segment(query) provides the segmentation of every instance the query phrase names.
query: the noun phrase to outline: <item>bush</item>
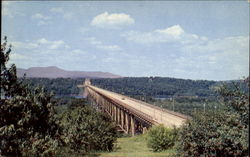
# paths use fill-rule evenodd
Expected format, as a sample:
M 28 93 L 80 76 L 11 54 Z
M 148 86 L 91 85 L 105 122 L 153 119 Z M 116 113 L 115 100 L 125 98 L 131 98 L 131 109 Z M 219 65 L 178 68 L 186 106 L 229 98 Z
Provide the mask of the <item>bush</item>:
M 117 135 L 116 126 L 111 122 L 110 118 L 106 115 L 102 113 L 96 111 L 89 106 L 77 107 L 71 110 L 64 113 L 61 117 L 61 127 L 63 128 L 62 139 L 66 147 L 68 147 L 72 150 L 81 153 L 86 153 L 94 150 L 111 151 L 113 148 L 113 142 L 117 140 Z
M 164 127 L 163 125 L 158 125 L 160 126 L 156 126 L 150 129 L 148 133 L 148 141 L 147 141 L 149 148 L 150 146 L 153 150 L 154 151 L 162 151 L 170 148 L 173 147 L 177 138 L 177 131 L 176 129 L 172 129 Z
M 205 114 L 198 114 L 182 128 L 179 135 L 178 151 L 178 156 L 182 156 L 186 157 L 193 156 L 215 156 L 238 157 L 244 157 L 248 156 L 249 148 L 249 137 L 248 133 L 249 125 L 249 96 L 241 92 L 237 89 L 232 91 L 225 88 L 221 88 L 221 93 L 224 98 L 226 109 L 221 111 L 213 112 L 209 112 Z

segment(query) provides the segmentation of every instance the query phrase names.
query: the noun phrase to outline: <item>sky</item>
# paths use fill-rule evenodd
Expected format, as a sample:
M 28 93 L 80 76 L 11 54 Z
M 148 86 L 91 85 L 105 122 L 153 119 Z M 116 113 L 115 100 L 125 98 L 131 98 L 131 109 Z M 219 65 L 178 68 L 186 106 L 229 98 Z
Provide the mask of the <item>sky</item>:
M 18 68 L 56 66 L 65 70 L 84 71 L 96 71 L 109 72 L 123 76 L 141 77 L 157 76 L 201 80 L 226 80 L 239 79 L 249 76 L 249 2 L 245 1 L 131 1 L 20 1 L 3 1 L 2 6 L 2 36 L 8 36 L 8 43 L 12 45 L 12 51 L 10 57 L 10 63 L 15 63 Z

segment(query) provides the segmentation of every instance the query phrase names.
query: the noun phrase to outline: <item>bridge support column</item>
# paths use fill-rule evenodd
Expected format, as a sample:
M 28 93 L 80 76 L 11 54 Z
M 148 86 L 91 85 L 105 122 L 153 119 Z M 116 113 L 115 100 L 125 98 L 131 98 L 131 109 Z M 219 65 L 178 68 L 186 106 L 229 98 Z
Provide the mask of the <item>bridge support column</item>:
M 126 124 L 125 129 L 126 133 L 129 133 L 129 118 L 128 113 L 125 112 L 125 126 Z
M 123 130 L 124 128 L 124 112 L 121 108 L 121 126 Z
M 143 127 L 143 129 L 142 133 L 145 134 L 147 131 L 147 127 Z
M 117 124 L 120 125 L 120 109 L 121 108 L 117 107 Z
M 115 119 L 114 119 L 117 125 L 117 107 L 115 105 L 115 114 L 114 112 L 115 116 Z
M 135 134 L 135 121 L 133 115 L 130 116 L 131 123 L 130 121 L 131 127 L 131 133 L 133 137 Z
M 115 123 L 115 113 L 116 109 L 114 105 L 113 105 L 112 109 L 113 107 L 113 120 Z
M 114 122 L 114 107 L 115 106 L 111 105 L 111 114 L 112 112 L 111 117 Z
M 111 105 L 108 101 L 108 109 L 111 116 L 111 106 Z M 111 118 L 112 118 L 113 117 L 111 117 Z

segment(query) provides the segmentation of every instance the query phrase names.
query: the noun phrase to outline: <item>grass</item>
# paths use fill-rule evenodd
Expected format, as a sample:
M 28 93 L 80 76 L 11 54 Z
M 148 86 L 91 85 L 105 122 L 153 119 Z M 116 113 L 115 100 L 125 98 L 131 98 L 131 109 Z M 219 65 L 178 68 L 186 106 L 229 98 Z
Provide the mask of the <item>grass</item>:
M 126 137 L 118 138 L 117 143 L 116 141 L 115 147 L 113 152 L 97 152 L 86 155 L 89 157 L 169 157 L 174 155 L 176 150 L 172 149 L 161 152 L 153 152 L 148 146 L 147 148 L 147 143 L 146 139 L 147 135 L 136 135 L 138 136 L 130 137 Z

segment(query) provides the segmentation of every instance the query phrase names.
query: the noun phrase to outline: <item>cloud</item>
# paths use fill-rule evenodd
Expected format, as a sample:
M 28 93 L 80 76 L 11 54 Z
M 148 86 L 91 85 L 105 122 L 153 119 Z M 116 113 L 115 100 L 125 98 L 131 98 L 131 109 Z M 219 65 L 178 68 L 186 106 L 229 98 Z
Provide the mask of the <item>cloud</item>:
M 14 3 L 15 5 L 15 2 L 5 1 L 1 1 L 2 5 L 2 15 L 10 18 L 14 18 L 16 16 L 25 16 L 25 15 L 24 13 L 19 11 L 15 8 L 15 10 L 12 6 Z
M 91 20 L 91 25 L 102 28 L 120 28 L 118 27 L 134 24 L 134 19 L 130 17 L 130 15 L 122 13 L 116 14 L 118 13 L 110 14 L 107 12 L 105 12 L 101 14 L 94 17 L 92 21 Z
M 94 37 L 89 37 L 91 38 L 86 38 L 87 41 L 92 45 L 99 49 L 110 51 L 118 51 L 122 50 L 121 47 L 120 47 L 117 45 L 106 45 L 102 43 L 102 42 L 98 40 Z
M 10 53 L 10 58 L 13 60 L 19 60 L 24 61 L 22 60 L 27 60 L 32 59 L 30 57 L 16 53 Z
M 51 18 L 49 17 L 39 13 L 37 13 L 31 16 L 32 19 L 35 19 L 48 20 Z
M 7 17 L 13 18 L 14 17 L 12 12 L 11 12 L 9 7 L 10 3 L 11 2 L 2 1 L 2 10 L 3 8 L 2 13 L 3 16 L 9 16 Z
M 39 26 L 44 25 L 46 25 L 50 23 L 46 21 L 41 21 L 43 20 L 39 21 L 37 25 Z
M 71 53 L 74 54 L 86 54 L 86 52 L 79 49 L 74 49 L 74 51 L 73 49 Z
M 38 40 L 37 39 L 37 43 L 41 44 L 39 45 L 43 45 L 47 46 L 48 49 L 52 50 L 60 48 L 68 48 L 70 47 L 66 44 L 65 43 L 63 40 L 59 40 L 51 41 L 44 39 L 46 38 L 42 38 Z
M 63 18 L 69 20 L 73 18 L 74 16 L 75 15 L 71 12 L 66 12 L 63 8 L 59 7 L 57 8 L 52 8 L 51 7 L 50 12 L 56 13 L 62 15 Z
M 11 42 L 11 43 L 14 48 L 23 49 L 34 49 L 38 47 L 38 44 L 36 43 L 28 43 L 16 41 L 15 41 Z
M 184 34 L 184 30 L 182 29 L 180 25 L 175 25 L 173 26 L 165 29 L 159 30 L 154 31 L 160 33 L 161 33 L 173 36 L 173 37 L 177 37 L 183 34 Z
M 190 72 L 193 71 L 193 74 L 189 76 L 192 77 L 201 78 L 214 79 L 210 76 L 216 77 L 218 79 L 228 80 L 231 79 L 238 79 L 243 76 L 249 76 L 249 36 L 233 36 L 217 39 L 208 39 L 202 43 L 191 43 L 183 45 L 179 50 L 183 53 L 180 55 L 185 56 L 185 60 L 180 61 L 172 64 L 179 66 L 179 69 L 185 69 L 185 71 L 189 70 Z
M 63 16 L 63 18 L 68 20 L 72 19 L 74 14 L 70 12 L 66 13 L 64 13 Z
M 50 11 L 56 13 L 63 13 L 64 12 L 63 8 L 51 8 Z
M 40 48 L 46 49 L 53 50 L 61 48 L 64 48 L 69 49 L 70 47 L 62 40 L 58 40 L 50 41 L 44 38 L 41 38 L 36 41 L 32 42 L 27 42 L 13 41 L 11 42 L 13 46 L 14 49 L 28 49 L 30 50 Z
M 64 41 L 60 40 L 58 41 L 53 41 L 49 47 L 47 48 L 52 49 L 57 49 L 62 46 L 65 45 Z
M 150 32 L 143 32 L 131 31 L 121 34 L 121 36 L 125 38 L 129 41 L 142 44 L 161 43 L 170 43 L 177 42 L 175 43 L 185 44 L 193 42 L 201 42 L 207 39 L 205 37 L 201 37 L 197 36 L 199 35 L 186 33 L 180 25 L 175 25 L 164 29 L 160 29 L 154 30 Z
M 44 25 L 45 25 L 49 24 L 49 20 L 51 20 L 51 17 L 47 16 L 44 15 L 40 13 L 37 13 L 33 15 L 32 14 L 31 18 L 37 20 L 39 20 L 38 23 L 39 26 Z
M 81 27 L 79 30 L 81 33 L 85 33 L 89 31 L 89 29 L 85 27 Z
M 173 25 L 175 26 L 168 27 L 164 29 L 157 29 L 152 31 L 146 32 L 131 31 L 122 34 L 121 36 L 125 38 L 129 42 L 137 44 L 148 45 L 147 49 L 155 49 L 157 44 L 161 44 L 159 49 L 155 50 L 159 54 L 153 55 L 156 59 L 161 60 L 164 58 L 163 62 L 159 63 L 163 69 L 169 69 L 169 76 L 180 77 L 186 76 L 187 78 L 191 78 L 195 79 L 199 78 L 208 79 L 213 79 L 215 78 L 221 80 L 233 79 L 237 79 L 243 76 L 249 76 L 249 36 L 230 36 L 222 38 L 212 39 L 207 38 L 207 37 L 187 32 L 179 25 Z M 163 75 L 167 73 L 163 70 L 161 70 Z M 163 57 L 168 55 L 168 59 Z M 164 50 L 164 55 L 162 54 Z

